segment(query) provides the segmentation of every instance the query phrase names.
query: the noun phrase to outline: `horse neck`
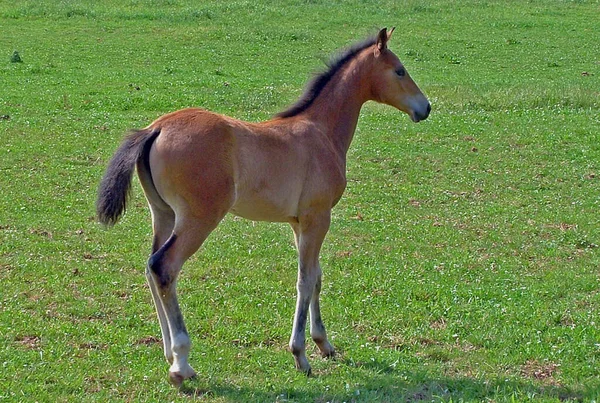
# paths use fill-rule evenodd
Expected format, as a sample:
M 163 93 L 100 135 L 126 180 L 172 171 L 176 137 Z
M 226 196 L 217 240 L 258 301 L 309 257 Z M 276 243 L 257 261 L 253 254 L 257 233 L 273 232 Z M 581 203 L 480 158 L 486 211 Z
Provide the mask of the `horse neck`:
M 323 127 L 325 132 L 338 153 L 345 158 L 354 134 L 362 105 L 368 100 L 368 90 L 364 83 L 359 62 L 353 61 L 350 65 L 338 72 L 327 85 L 311 107 L 305 112 L 311 120 Z

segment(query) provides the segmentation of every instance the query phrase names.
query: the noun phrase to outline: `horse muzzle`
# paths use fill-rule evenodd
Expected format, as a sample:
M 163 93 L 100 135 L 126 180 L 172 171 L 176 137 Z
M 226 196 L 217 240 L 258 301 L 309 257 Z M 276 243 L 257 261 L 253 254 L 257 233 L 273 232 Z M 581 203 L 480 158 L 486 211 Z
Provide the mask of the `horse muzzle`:
M 429 102 L 426 102 L 426 106 L 416 107 L 418 108 L 413 108 L 412 113 L 410 113 L 410 116 L 413 122 L 417 123 L 423 120 L 427 119 L 431 111 L 431 106 Z

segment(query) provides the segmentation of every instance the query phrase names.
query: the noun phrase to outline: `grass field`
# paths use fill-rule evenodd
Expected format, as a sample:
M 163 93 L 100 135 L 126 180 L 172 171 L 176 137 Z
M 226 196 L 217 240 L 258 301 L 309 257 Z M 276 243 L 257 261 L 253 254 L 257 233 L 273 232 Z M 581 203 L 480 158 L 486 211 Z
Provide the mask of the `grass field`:
M 74 1 L 0 1 L 0 401 L 69 401 L 360 402 L 597 401 L 600 397 L 600 45 L 598 34 L 598 0 L 467 1 L 230 1 L 140 0 Z M 398 27 L 390 44 L 433 104 L 430 119 L 416 125 L 398 111 L 369 102 L 364 108 L 349 158 L 348 189 L 334 212 L 332 227 L 321 254 L 324 277 L 322 305 L 324 319 L 339 354 L 335 360 L 321 360 L 311 342 L 309 349 L 314 376 L 308 378 L 295 371 L 287 347 L 295 301 L 296 258 L 291 231 L 286 225 L 250 222 L 228 216 L 202 249 L 185 267 L 179 284 L 180 299 L 193 344 L 191 361 L 200 376 L 178 392 L 167 383 L 158 324 L 143 273 L 150 246 L 150 217 L 139 184 L 135 182 L 133 202 L 122 222 L 109 232 L 94 221 L 96 188 L 107 162 L 127 129 L 144 126 L 160 115 L 186 106 L 199 106 L 250 121 L 265 120 L 296 100 L 309 77 L 329 55 L 385 26 Z

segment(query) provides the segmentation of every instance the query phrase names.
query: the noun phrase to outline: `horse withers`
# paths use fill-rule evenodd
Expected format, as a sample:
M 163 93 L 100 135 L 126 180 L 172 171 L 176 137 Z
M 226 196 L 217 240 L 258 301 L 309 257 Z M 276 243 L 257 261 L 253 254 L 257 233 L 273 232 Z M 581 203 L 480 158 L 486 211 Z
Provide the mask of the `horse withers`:
M 98 221 L 108 225 L 114 225 L 125 210 L 133 173 L 136 169 L 151 211 L 153 230 L 152 251 L 147 265 L 146 274 L 161 327 L 165 356 L 170 365 L 169 378 L 177 386 L 196 374 L 188 362 L 190 340 L 176 296 L 176 282 L 184 262 L 195 253 L 228 212 L 248 219 L 289 223 L 294 233 L 298 256 L 297 300 L 289 346 L 298 369 L 308 374 L 312 371 L 305 352 L 306 317 L 310 316 L 310 334 L 324 357 L 332 357 L 335 351 L 328 339 L 320 314 L 319 299 L 321 284 L 320 249 L 330 225 L 331 211 L 341 197 L 346 186 L 346 156 L 355 131 L 362 105 L 370 100 L 390 105 L 406 113 L 415 122 L 427 119 L 431 109 L 430 104 L 398 58 L 387 46 L 393 30 L 383 29 L 374 37 L 349 48 L 329 64 L 327 70 L 315 77 L 297 103 L 264 123 L 249 123 L 201 109 L 185 109 L 162 116 L 147 127 L 130 133 L 115 153 L 100 184 L 97 205 Z

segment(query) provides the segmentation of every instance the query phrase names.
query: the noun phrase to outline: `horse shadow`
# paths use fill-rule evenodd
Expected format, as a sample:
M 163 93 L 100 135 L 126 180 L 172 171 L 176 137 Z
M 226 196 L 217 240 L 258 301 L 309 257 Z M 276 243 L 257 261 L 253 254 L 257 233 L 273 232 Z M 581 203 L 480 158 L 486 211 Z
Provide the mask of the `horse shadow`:
M 416 370 L 410 373 L 397 370 L 385 360 L 373 360 L 359 364 L 363 370 L 358 371 L 359 376 L 353 378 L 353 389 L 346 389 L 345 393 L 331 392 L 317 388 L 299 388 L 292 386 L 281 389 L 274 389 L 270 391 L 220 382 L 214 382 L 205 387 L 200 387 L 192 385 L 183 387 L 179 392 L 189 397 L 218 398 L 228 401 L 285 402 L 303 401 L 316 402 L 352 402 L 371 401 L 394 402 L 457 401 L 496 401 L 505 400 L 516 401 L 520 399 L 568 402 L 578 402 L 597 401 L 600 396 L 600 384 L 575 388 L 557 385 L 541 385 L 525 380 L 493 379 L 488 380 L 461 376 L 433 377 L 425 371 Z M 349 367 L 356 367 L 354 362 L 345 359 L 340 362 Z M 313 377 L 321 377 L 328 376 L 317 373 Z

